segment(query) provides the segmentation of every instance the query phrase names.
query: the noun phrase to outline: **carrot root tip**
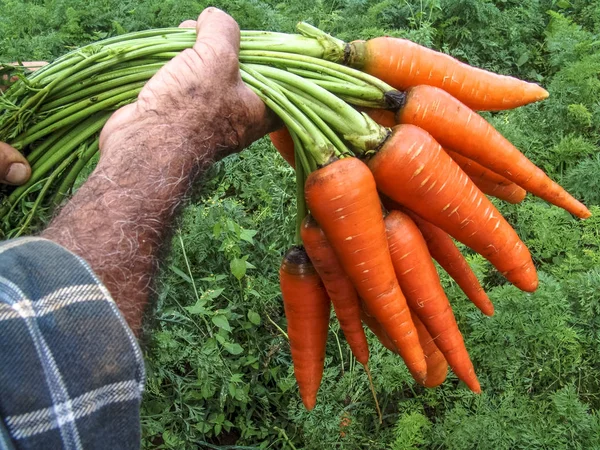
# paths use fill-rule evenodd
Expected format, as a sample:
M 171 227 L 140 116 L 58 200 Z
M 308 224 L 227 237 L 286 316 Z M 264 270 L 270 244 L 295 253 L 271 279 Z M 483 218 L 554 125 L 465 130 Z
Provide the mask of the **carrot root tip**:
M 308 399 L 303 399 L 303 403 L 305 407 L 308 411 L 312 411 L 316 405 L 316 398 L 306 398 Z

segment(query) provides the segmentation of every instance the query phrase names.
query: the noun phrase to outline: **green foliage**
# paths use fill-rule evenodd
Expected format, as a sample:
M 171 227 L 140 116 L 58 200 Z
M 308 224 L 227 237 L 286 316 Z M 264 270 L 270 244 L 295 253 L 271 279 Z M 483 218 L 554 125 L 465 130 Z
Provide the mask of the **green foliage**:
M 292 31 L 297 20 L 308 21 L 346 40 L 384 35 L 407 37 L 478 66 L 542 83 L 551 93 L 549 100 L 512 111 L 485 115 L 500 131 L 551 176 L 592 207 L 593 217 L 583 222 L 539 200 L 528 198 L 519 206 L 496 203 L 531 250 L 540 274 L 540 289 L 534 294 L 525 294 L 510 286 L 483 258 L 465 249 L 468 259 L 498 309 L 492 318 L 481 316 L 444 272 L 441 276 L 484 389 L 481 396 L 472 395 L 452 373 L 441 387 L 430 391 L 415 385 L 401 360 L 378 345 L 370 333 L 370 366 L 384 415 L 383 425 L 378 423 L 364 370 L 352 357 L 337 323 L 332 319 L 323 381 L 316 410 L 307 413 L 300 402 L 292 368 L 277 277 L 281 255 L 292 243 L 294 232 L 294 174 L 265 140 L 215 165 L 182 217 L 157 284 L 157 303 L 147 330 L 148 381 L 142 416 L 144 447 L 180 449 L 235 445 L 280 449 L 390 449 L 461 449 L 600 448 L 600 176 L 600 0 L 306 0 L 243 0 L 210 2 L 203 0 L 99 0 L 0 0 L 0 61 L 51 58 L 99 38 L 144 28 L 172 26 L 195 16 L 209 4 L 224 8 L 245 28 Z M 342 418 L 351 419 L 341 431 Z

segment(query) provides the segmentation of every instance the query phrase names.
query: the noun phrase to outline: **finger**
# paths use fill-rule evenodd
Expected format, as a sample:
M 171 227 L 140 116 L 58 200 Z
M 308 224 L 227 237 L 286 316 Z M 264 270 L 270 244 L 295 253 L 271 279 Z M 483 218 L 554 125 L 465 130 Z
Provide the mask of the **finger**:
M 237 55 L 239 53 L 240 43 L 240 30 L 236 21 L 230 16 L 224 12 L 214 7 L 209 7 L 202 12 L 198 19 L 196 28 L 198 41 L 206 40 L 216 42 L 222 45 L 225 43 L 229 44 Z
M 193 20 L 186 20 L 179 25 L 179 28 L 196 28 L 197 26 L 197 22 Z
M 29 178 L 31 174 L 31 170 L 27 161 L 23 155 L 11 146 L 3 142 L 0 142 L 0 183 L 15 185 L 20 185 L 26 182 Z

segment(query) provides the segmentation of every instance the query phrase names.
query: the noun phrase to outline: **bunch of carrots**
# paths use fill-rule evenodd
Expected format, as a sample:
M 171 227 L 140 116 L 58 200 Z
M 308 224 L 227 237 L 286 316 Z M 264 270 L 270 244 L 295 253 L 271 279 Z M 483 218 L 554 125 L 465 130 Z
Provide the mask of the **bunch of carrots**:
M 527 292 L 535 292 L 539 281 L 528 249 L 485 194 L 513 203 L 520 203 L 528 191 L 583 219 L 590 216 L 588 209 L 551 180 L 475 111 L 480 110 L 503 110 L 545 99 L 549 94 L 538 85 L 480 70 L 406 40 L 384 37 L 347 44 L 347 62 L 405 92 L 397 110 L 362 108 L 377 123 L 391 131 L 376 147 L 354 157 L 333 158 L 307 176 L 304 188 L 308 212 L 300 227 L 301 244 L 287 251 L 279 271 L 296 377 L 305 408 L 314 408 L 323 368 L 331 302 L 354 357 L 368 370 L 369 353 L 363 323 L 372 330 L 384 346 L 402 357 L 414 379 L 425 387 L 436 387 L 446 379 L 448 367 L 476 394 L 482 391 L 462 336 L 432 260 L 436 260 L 483 313 L 491 317 L 495 308 L 453 240 L 458 240 L 489 260 L 512 284 Z M 294 141 L 287 128 L 270 134 L 271 141 L 288 163 L 295 167 Z
M 542 172 L 474 110 L 502 110 L 545 99 L 549 94 L 538 85 L 480 70 L 406 40 L 385 37 L 346 43 L 302 22 L 296 34 L 255 31 L 241 31 L 240 77 L 282 120 L 286 127 L 270 135 L 274 145 L 297 173 L 297 244 L 286 253 L 279 271 L 294 369 L 303 403 L 310 411 L 315 405 L 323 370 L 331 302 L 354 357 L 368 370 L 369 353 L 363 322 L 375 333 L 384 346 L 402 357 L 415 380 L 428 388 L 443 383 L 449 367 L 475 393 L 481 389 L 448 300 L 442 288 L 432 258 L 442 266 L 483 313 L 491 316 L 495 309 L 454 242 L 453 238 L 486 257 L 511 284 L 532 293 L 539 283 L 529 251 L 486 195 L 517 204 L 529 192 L 583 219 L 590 216 L 590 211 Z M 151 30 L 114 37 L 74 51 L 27 76 L 22 75 L 0 98 L 0 138 L 24 152 L 33 167 L 29 184 L 7 192 L 0 208 L 0 229 L 8 236 L 18 235 L 67 198 L 79 173 L 98 150 L 98 133 L 114 109 L 133 101 L 146 81 L 165 63 L 195 42 L 194 29 Z

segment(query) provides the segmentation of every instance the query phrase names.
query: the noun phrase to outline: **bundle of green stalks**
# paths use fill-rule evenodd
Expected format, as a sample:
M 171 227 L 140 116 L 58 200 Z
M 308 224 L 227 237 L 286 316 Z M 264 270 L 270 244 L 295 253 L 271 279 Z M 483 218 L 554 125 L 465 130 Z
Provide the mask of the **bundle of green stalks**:
M 107 39 L 73 51 L 34 72 L 16 74 L 18 79 L 0 97 L 0 140 L 8 143 L 25 154 L 32 168 L 32 175 L 28 183 L 17 188 L 5 188 L 0 211 L 0 231 L 4 237 L 15 237 L 39 227 L 71 193 L 77 178 L 98 151 L 98 135 L 113 111 L 135 100 L 143 85 L 165 64 L 182 51 L 193 46 L 197 35 L 193 29 L 175 28 L 136 32 Z M 381 127 L 351 106 L 396 109 L 402 94 L 377 78 L 335 62 L 343 60 L 345 44 L 302 22 L 298 27 L 302 34 L 288 34 L 258 31 L 241 31 L 240 67 L 242 78 L 283 120 L 299 144 L 300 178 L 331 157 L 365 152 L 382 139 Z

